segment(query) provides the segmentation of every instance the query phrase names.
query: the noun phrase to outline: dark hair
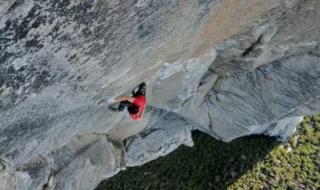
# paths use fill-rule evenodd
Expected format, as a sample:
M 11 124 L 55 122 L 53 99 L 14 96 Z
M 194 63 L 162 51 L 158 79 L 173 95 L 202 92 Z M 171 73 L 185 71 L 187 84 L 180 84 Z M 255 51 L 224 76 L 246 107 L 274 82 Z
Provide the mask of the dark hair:
M 129 107 L 128 105 L 128 111 L 130 114 L 134 114 L 133 115 L 138 113 L 139 111 L 139 110 L 138 106 L 134 105 L 130 105 Z

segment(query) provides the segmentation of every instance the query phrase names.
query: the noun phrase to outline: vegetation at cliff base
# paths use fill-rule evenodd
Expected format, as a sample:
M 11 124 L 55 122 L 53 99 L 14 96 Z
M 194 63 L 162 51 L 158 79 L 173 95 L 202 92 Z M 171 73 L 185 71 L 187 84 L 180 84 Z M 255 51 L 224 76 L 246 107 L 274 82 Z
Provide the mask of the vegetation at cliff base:
M 287 143 L 282 144 L 275 139 L 262 136 L 253 136 L 240 138 L 229 143 L 220 142 L 200 132 L 194 132 L 193 137 L 195 142 L 195 146 L 191 148 L 182 146 L 167 156 L 158 159 L 140 167 L 133 167 L 121 172 L 117 175 L 101 183 L 96 190 L 119 190 L 123 189 L 132 190 L 153 190 L 157 189 L 166 190 L 228 189 L 232 190 L 245 189 L 307 189 L 316 190 L 320 188 L 320 116 L 306 116 L 303 121 L 299 126 L 294 136 Z
M 249 187 L 252 189 L 259 189 L 263 188 L 268 189 L 320 189 L 320 115 L 316 116 L 305 117 L 303 122 L 299 126 L 296 133 L 287 144 L 281 145 L 276 147 L 260 162 L 255 165 L 251 169 L 247 171 L 231 185 L 228 189 L 248 189 Z

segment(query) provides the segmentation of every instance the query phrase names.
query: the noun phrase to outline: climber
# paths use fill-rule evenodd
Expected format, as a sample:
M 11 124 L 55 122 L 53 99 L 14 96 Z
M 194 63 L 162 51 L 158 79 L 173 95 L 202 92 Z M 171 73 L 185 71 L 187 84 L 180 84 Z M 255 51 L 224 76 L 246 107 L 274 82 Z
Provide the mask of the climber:
M 146 90 L 146 83 L 143 82 L 136 88 L 132 91 L 133 96 L 119 96 L 116 98 L 114 100 L 112 104 L 114 104 L 120 102 L 118 108 L 114 108 L 113 106 L 109 106 L 109 109 L 116 112 L 123 111 L 127 106 L 127 109 L 132 119 L 138 121 L 142 119 L 147 103 L 146 96 L 145 98 Z

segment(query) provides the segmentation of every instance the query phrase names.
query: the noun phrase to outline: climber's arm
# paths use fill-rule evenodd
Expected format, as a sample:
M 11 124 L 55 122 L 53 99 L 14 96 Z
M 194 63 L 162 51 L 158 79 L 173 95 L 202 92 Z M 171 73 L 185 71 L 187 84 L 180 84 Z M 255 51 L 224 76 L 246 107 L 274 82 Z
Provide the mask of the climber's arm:
M 127 96 L 118 96 L 115 100 L 115 102 L 129 101 L 129 102 L 133 103 L 134 99 L 133 97 Z

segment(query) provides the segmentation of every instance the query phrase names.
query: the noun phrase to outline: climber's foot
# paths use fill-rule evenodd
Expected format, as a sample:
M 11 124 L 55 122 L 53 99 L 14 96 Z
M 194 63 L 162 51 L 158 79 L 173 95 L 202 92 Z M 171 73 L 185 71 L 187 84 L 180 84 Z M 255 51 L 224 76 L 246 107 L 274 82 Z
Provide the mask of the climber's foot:
M 97 106 L 101 106 L 105 101 L 104 99 L 100 100 L 96 103 Z
M 117 112 L 119 112 L 118 109 L 111 106 L 107 107 L 112 111 Z

